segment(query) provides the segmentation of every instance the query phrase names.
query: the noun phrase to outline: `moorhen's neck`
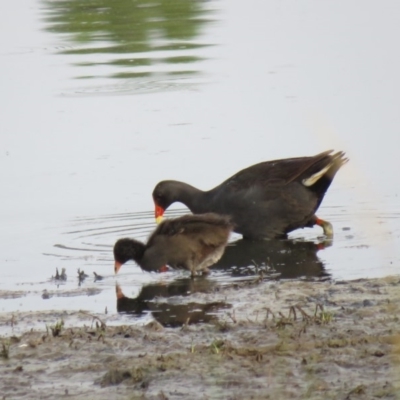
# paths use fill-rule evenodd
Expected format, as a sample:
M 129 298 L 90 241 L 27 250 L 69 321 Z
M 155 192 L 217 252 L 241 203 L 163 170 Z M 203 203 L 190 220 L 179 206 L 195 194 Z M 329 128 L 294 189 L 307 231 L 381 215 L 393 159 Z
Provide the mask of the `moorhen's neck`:
M 171 189 L 173 193 L 174 201 L 182 203 L 188 207 L 192 212 L 197 214 L 202 213 L 208 212 L 207 204 L 209 199 L 209 191 L 203 191 L 183 182 L 175 181 L 171 181 Z

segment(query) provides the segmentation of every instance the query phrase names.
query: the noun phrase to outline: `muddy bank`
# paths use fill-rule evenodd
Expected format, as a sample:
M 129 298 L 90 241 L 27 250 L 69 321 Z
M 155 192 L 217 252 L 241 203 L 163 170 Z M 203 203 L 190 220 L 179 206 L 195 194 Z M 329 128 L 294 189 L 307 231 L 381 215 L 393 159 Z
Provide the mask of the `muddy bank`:
M 190 320 L 180 328 L 166 328 L 154 321 L 145 325 L 117 325 L 116 316 L 90 314 L 83 312 L 51 312 L 0 314 L 0 323 L 6 334 L 1 337 L 0 378 L 0 391 L 6 399 L 22 398 L 27 399 L 48 398 L 95 399 L 285 399 L 393 399 L 400 398 L 400 277 L 343 282 L 264 282 L 259 280 L 221 288 L 211 293 L 195 293 L 190 299 L 199 303 L 224 302 L 233 306 L 219 311 L 214 319 L 205 324 L 190 324 Z

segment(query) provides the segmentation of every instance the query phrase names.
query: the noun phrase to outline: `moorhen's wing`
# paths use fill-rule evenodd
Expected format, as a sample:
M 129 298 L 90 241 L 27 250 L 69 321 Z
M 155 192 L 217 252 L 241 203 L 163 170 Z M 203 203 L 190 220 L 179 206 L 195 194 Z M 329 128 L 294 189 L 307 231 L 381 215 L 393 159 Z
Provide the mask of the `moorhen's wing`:
M 215 189 L 219 189 L 225 191 L 232 191 L 249 189 L 253 186 L 259 186 L 263 187 L 267 185 L 284 185 L 295 180 L 311 167 L 315 165 L 328 156 L 334 150 L 329 150 L 310 157 L 301 157 L 282 159 L 263 162 L 249 167 L 240 171 L 225 181 Z
M 218 215 L 210 213 L 209 214 L 187 215 L 174 219 L 165 220 L 158 226 L 149 239 L 144 259 L 145 264 L 154 264 L 158 265 L 162 262 L 173 267 L 184 267 L 186 268 L 194 262 L 200 262 L 217 248 L 226 244 L 230 233 L 233 227 L 228 217 Z
M 148 245 L 149 247 L 156 237 L 162 235 L 169 236 L 182 235 L 193 239 L 197 238 L 200 240 L 206 240 L 208 237 L 208 241 L 212 242 L 224 233 L 223 236 L 228 236 L 233 227 L 233 226 L 228 217 L 218 215 L 211 213 L 199 214 L 187 215 L 177 218 L 163 221 L 156 229 L 148 240 Z

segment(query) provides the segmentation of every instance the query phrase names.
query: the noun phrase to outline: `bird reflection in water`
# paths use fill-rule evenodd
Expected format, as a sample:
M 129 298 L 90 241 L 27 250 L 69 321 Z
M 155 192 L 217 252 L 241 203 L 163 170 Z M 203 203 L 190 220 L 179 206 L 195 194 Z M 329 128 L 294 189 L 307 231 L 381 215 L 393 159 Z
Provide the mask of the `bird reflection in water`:
M 185 324 L 206 323 L 216 319 L 216 314 L 219 310 L 229 308 L 232 306 L 224 302 L 198 303 L 196 302 L 185 302 L 184 297 L 190 296 L 190 294 L 198 292 L 211 292 L 216 285 L 216 283 L 204 277 L 200 277 L 196 279 L 189 278 L 181 278 L 167 284 L 163 283 L 156 283 L 143 286 L 139 295 L 135 298 L 129 298 L 124 295 L 120 286 L 116 284 L 117 310 L 120 313 L 125 313 L 140 316 L 146 313 L 150 312 L 155 319 L 164 326 L 177 327 Z M 167 299 L 173 297 L 175 301 L 160 301 L 161 298 Z
M 316 279 L 327 278 L 331 275 L 326 272 L 323 262 L 318 257 L 317 252 L 331 245 L 332 241 L 328 241 L 317 243 L 311 241 L 283 240 L 251 241 L 242 239 L 228 244 L 222 257 L 212 268 L 212 270 L 225 270 L 231 277 L 249 276 L 258 274 L 262 271 L 265 278 L 282 279 L 290 279 L 303 278 Z
M 211 321 L 216 318 L 216 313 L 222 309 L 230 308 L 232 306 L 224 302 L 200 303 L 187 301 L 189 296 L 195 293 L 209 293 L 218 290 L 222 279 L 213 279 L 212 271 L 223 271 L 228 279 L 221 284 L 230 284 L 229 278 L 234 278 L 231 283 L 236 283 L 242 278 L 246 280 L 252 277 L 258 277 L 262 273 L 263 279 L 327 279 L 330 275 L 325 271 L 323 263 L 317 255 L 318 251 L 331 245 L 331 241 L 319 243 L 307 241 L 283 240 L 255 241 L 239 240 L 228 245 L 222 258 L 211 268 L 211 275 L 207 277 L 202 276 L 194 279 L 188 278 L 179 278 L 169 283 L 155 283 L 143 286 L 139 295 L 135 298 L 129 298 L 124 295 L 120 286 L 116 285 L 117 305 L 117 312 L 140 316 L 148 312 L 164 326 L 181 326 L 187 323 L 191 324 Z

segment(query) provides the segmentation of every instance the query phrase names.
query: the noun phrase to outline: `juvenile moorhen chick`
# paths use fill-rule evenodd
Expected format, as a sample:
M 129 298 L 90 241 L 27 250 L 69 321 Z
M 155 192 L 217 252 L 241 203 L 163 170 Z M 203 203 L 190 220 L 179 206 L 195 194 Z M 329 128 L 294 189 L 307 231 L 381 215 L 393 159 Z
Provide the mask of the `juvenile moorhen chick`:
M 180 268 L 190 270 L 192 277 L 197 272 L 208 273 L 208 268 L 219 260 L 223 253 L 233 226 L 229 218 L 224 216 L 209 213 L 200 215 L 186 215 L 178 218 L 165 220 L 153 231 L 146 244 L 133 239 L 126 238 L 118 240 L 114 246 L 115 274 L 127 260 L 134 260 L 144 271 L 160 271 L 167 265 L 173 268 Z
M 161 219 L 165 210 L 175 202 L 183 203 L 195 214 L 211 212 L 230 216 L 235 226 L 234 231 L 241 234 L 248 239 L 264 239 L 285 237 L 287 233 L 299 228 L 321 226 L 328 237 L 333 237 L 333 228 L 329 222 L 319 219 L 315 214 L 336 173 L 348 160 L 342 151 L 334 153 L 332 149 L 313 156 L 283 159 L 264 162 L 254 165 L 240 171 L 213 189 L 207 191 L 203 191 L 183 182 L 168 180 L 157 183 L 153 193 L 153 198 L 155 205 L 155 214 L 157 221 Z

